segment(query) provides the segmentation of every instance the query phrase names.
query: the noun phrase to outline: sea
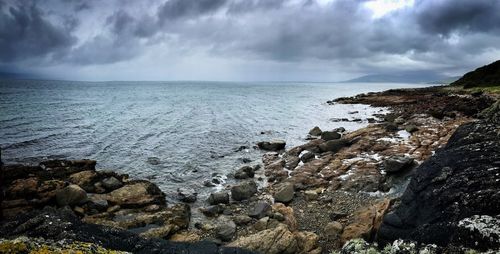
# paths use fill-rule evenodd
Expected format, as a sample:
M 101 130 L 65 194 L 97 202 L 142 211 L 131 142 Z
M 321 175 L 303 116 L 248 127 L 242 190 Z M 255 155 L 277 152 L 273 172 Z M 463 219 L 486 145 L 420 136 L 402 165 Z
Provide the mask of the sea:
M 201 202 L 212 192 L 235 182 L 230 174 L 242 166 L 260 164 L 263 152 L 255 148 L 256 142 L 277 139 L 285 140 L 288 148 L 305 143 L 309 129 L 318 126 L 323 130 L 329 130 L 339 127 L 354 130 L 368 125 L 367 118 L 386 109 L 375 108 L 365 105 L 329 105 L 327 101 L 341 97 L 396 88 L 422 87 L 422 84 L 382 83 L 323 83 L 301 82 L 261 82 L 257 83 L 231 82 L 95 82 L 16 80 L 0 80 L 0 143 L 3 163 L 22 163 L 35 164 L 46 159 L 97 159 L 97 169 L 129 174 L 130 178 L 147 179 L 157 184 L 166 193 L 168 202 L 176 202 L 177 188 L 190 188 L 196 191 Z M 222 183 L 207 188 L 203 182 L 216 177 Z M 338 122 L 343 118 L 360 121 Z

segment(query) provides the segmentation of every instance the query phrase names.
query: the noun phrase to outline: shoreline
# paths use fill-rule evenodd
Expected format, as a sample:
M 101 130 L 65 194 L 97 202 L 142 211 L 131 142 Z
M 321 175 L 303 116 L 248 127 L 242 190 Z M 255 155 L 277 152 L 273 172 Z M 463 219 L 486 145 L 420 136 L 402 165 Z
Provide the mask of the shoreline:
M 191 242 L 210 240 L 219 244 L 259 251 L 266 247 L 305 253 L 320 253 L 338 249 L 348 240 L 362 237 L 372 241 L 384 214 L 393 206 L 401 192 L 391 197 L 391 188 L 395 188 L 409 180 L 416 167 L 433 155 L 436 150 L 445 145 L 455 130 L 461 125 L 475 121 L 474 116 L 493 103 L 493 99 L 478 95 L 466 95 L 447 91 L 440 87 L 411 89 L 399 89 L 335 100 L 327 103 L 359 103 L 379 107 L 389 107 L 392 112 L 381 117 L 382 121 L 351 132 L 334 131 L 316 132 L 309 142 L 294 148 L 263 154 L 263 168 L 239 169 L 241 179 L 236 185 L 226 187 L 224 193 L 214 194 L 213 202 L 205 207 L 203 213 L 208 215 L 206 221 L 189 228 L 191 213 L 189 206 L 181 204 L 167 206 L 164 195 L 155 184 L 146 181 L 128 180 L 126 176 L 110 172 L 95 172 L 95 162 L 51 162 L 50 166 L 29 167 L 23 168 L 24 180 L 9 184 L 9 196 L 14 189 L 21 194 L 8 197 L 9 209 L 19 209 L 15 213 L 22 211 L 17 205 L 40 207 L 44 205 L 71 206 L 74 212 L 83 218 L 84 222 L 128 229 L 147 237 L 159 237 L 174 241 Z M 66 203 L 58 201 L 57 194 L 60 190 L 69 188 L 64 182 L 69 181 L 77 185 L 86 193 L 85 205 L 80 205 L 83 200 Z M 251 182 L 256 172 L 266 175 L 268 182 L 266 187 L 258 192 Z M 28 194 L 42 200 L 40 196 L 47 198 L 46 202 L 35 204 L 18 200 Z M 4 175 L 4 181 L 17 179 L 21 176 Z M 114 186 L 102 187 L 104 180 L 114 182 Z M 187 192 L 182 194 L 188 200 L 193 198 L 192 193 Z M 46 182 L 58 179 L 48 188 Z M 243 199 L 235 201 L 235 193 Z M 271 241 L 282 243 L 279 247 Z M 104 200 L 108 203 L 104 212 Z

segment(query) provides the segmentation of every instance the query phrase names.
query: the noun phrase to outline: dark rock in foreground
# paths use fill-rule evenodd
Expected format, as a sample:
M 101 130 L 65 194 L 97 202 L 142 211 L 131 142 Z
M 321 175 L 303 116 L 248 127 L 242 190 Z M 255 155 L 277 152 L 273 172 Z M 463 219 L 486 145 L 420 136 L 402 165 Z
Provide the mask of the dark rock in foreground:
M 270 151 L 277 151 L 282 150 L 285 148 L 286 142 L 282 140 L 273 140 L 271 141 L 264 141 L 260 142 L 257 144 L 260 149 Z
M 35 210 L 17 217 L 9 221 L 3 221 L 0 225 L 0 236 L 8 238 L 12 238 L 23 235 L 30 237 L 39 237 L 56 241 L 63 240 L 69 240 L 96 243 L 108 249 L 125 251 L 135 253 L 252 253 L 243 249 L 221 247 L 211 242 L 183 243 L 171 242 L 159 239 L 144 239 L 131 232 L 108 227 L 91 224 L 83 223 L 68 209 L 56 209 L 48 207 L 42 210 Z
M 488 229 L 491 225 L 485 229 L 480 227 L 466 226 L 474 223 L 470 222 L 479 219 L 487 220 L 493 223 L 500 221 L 494 218 L 500 212 L 500 126 L 492 122 L 483 121 L 470 123 L 460 126 L 452 136 L 445 148 L 438 150 L 436 154 L 417 168 L 415 174 L 402 198 L 401 204 L 392 212 L 386 215 L 377 236 L 382 241 L 391 241 L 397 239 L 408 239 L 426 243 L 433 243 L 445 246 L 449 244 L 474 248 L 482 250 L 500 247 L 500 242 L 497 238 L 488 236 Z M 488 216 L 485 218 L 475 218 L 478 216 Z M 500 225 L 492 225 L 498 229 Z

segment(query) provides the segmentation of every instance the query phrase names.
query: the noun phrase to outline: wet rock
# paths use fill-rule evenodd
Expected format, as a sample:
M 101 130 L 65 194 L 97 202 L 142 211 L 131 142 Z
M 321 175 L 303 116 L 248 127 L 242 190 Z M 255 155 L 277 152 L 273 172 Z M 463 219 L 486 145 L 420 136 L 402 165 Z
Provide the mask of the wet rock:
M 197 194 L 198 194 L 194 189 L 190 188 L 178 188 L 177 191 L 178 197 L 180 201 L 188 203 L 192 203 L 196 201 L 197 199 Z
M 248 158 L 244 158 L 246 157 L 242 158 L 237 159 L 243 163 L 248 163 L 252 162 L 252 160 Z
M 288 169 L 292 170 L 297 167 L 300 161 L 300 158 L 296 156 L 287 156 L 285 159 L 285 167 Z
M 321 139 L 325 141 L 327 141 L 339 139 L 341 138 L 341 135 L 338 133 L 334 131 L 323 131 L 321 135 Z
M 390 132 L 394 132 L 399 130 L 399 129 L 398 125 L 392 122 L 384 122 L 383 124 L 382 122 L 382 127 L 383 125 L 384 129 Z
M 420 129 L 415 125 L 407 125 L 406 124 L 405 129 L 408 133 L 412 133 L 417 131 Z
M 123 186 L 122 182 L 115 177 L 111 176 L 113 177 L 109 177 L 102 180 L 102 186 L 106 189 L 110 191 L 117 189 Z
M 261 253 L 276 254 L 281 253 L 296 253 L 299 248 L 295 237 L 293 233 L 288 230 L 285 226 L 278 226 L 278 227 L 261 231 L 257 233 L 244 237 L 239 238 L 226 246 L 231 247 L 238 247 L 254 251 Z
M 13 199 L 20 198 L 29 198 L 34 196 L 37 192 L 39 182 L 38 178 L 34 177 L 29 177 L 31 178 L 22 179 L 18 179 L 12 182 L 12 183 L 8 188 L 6 192 L 6 196 L 9 198 Z
M 105 199 L 104 199 L 98 195 L 89 194 L 88 197 L 89 201 L 86 205 L 88 209 L 94 209 L 100 212 L 106 211 L 108 209 L 109 205 L 108 201 Z
M 244 166 L 237 170 L 234 176 L 237 179 L 242 179 L 253 178 L 255 174 L 255 173 L 253 168 L 249 166 Z
M 282 150 L 285 148 L 286 142 L 283 140 L 273 140 L 271 141 L 264 141 L 257 143 L 258 147 L 263 150 L 272 151 L 277 151 Z
M 246 225 L 252 221 L 252 218 L 246 215 L 238 215 L 233 217 L 233 221 L 238 225 Z
M 305 163 L 310 161 L 311 160 L 315 158 L 315 154 L 311 152 L 305 152 L 300 158 L 301 161 Z
M 347 130 L 343 127 L 339 127 L 337 128 L 336 128 L 332 131 L 339 133 L 343 133 Z
M 329 238 L 331 239 L 335 239 L 339 238 L 341 234 L 343 229 L 343 225 L 341 223 L 334 221 L 335 222 L 330 222 L 325 226 L 324 231 L 325 235 Z
M 395 120 L 394 118 L 394 123 L 398 125 L 401 125 L 405 123 L 407 121 L 402 117 L 401 116 L 397 117 Z
M 259 202 L 258 202 L 250 208 L 248 215 L 251 217 L 259 219 L 262 218 L 267 215 L 268 212 L 271 211 L 271 205 L 266 202 L 261 201 Z
M 390 242 L 396 239 L 410 239 L 420 242 L 442 245 L 455 244 L 485 250 L 493 246 L 500 247 L 500 245 L 469 233 L 469 237 L 462 237 L 461 231 L 457 227 L 462 219 L 475 215 L 483 215 L 496 216 L 500 210 L 500 196 L 498 192 L 500 185 L 498 174 L 500 170 L 500 140 L 498 134 L 500 130 L 500 126 L 485 120 L 465 124 L 459 127 L 450 138 L 446 146 L 440 150 L 417 168 L 405 192 L 401 198 L 402 202 L 390 213 L 386 215 L 378 233 L 379 239 L 384 242 Z
M 309 135 L 314 136 L 320 136 L 322 134 L 322 130 L 317 126 L 316 126 L 309 131 Z
M 215 187 L 216 185 L 214 183 L 213 184 L 211 180 L 204 180 L 203 185 L 206 187 Z
M 214 193 L 211 193 L 208 198 L 207 201 L 210 205 L 224 204 L 228 204 L 229 202 L 229 193 L 227 192 L 218 192 Z
M 236 225 L 233 221 L 226 217 L 220 217 L 218 221 L 217 225 L 215 229 L 216 234 L 217 238 L 218 238 L 224 241 L 229 241 L 232 239 L 236 232 Z
M 409 168 L 413 165 L 414 159 L 407 156 L 391 156 L 384 161 L 384 170 L 389 173 L 396 173 L 404 170 Z
M 199 209 L 205 216 L 210 217 L 214 217 L 220 214 L 224 211 L 224 208 L 222 206 L 218 205 L 210 205 L 212 206 L 204 207 L 203 207 Z
M 257 191 L 257 184 L 253 181 L 248 181 L 232 187 L 231 190 L 231 196 L 233 200 L 239 201 L 243 200 L 248 199 L 254 195 Z
M 119 205 L 122 207 L 140 207 L 153 204 L 165 205 L 165 196 L 158 187 L 154 184 L 149 182 L 144 181 L 142 182 L 138 182 L 126 185 L 107 194 L 107 200 L 112 203 Z
M 339 139 L 337 140 L 331 140 L 323 143 L 319 145 L 319 150 L 320 148 L 321 152 L 337 152 L 348 145 L 348 141 L 343 139 Z
M 295 192 L 294 189 L 293 183 L 286 182 L 286 183 L 281 184 L 276 187 L 276 191 L 273 197 L 276 202 L 287 203 L 291 201 L 294 197 Z
M 70 185 L 60 190 L 56 193 L 56 200 L 58 205 L 62 207 L 67 205 L 72 206 L 76 205 L 81 204 L 87 201 L 87 193 L 82 188 L 77 185 L 73 184 Z

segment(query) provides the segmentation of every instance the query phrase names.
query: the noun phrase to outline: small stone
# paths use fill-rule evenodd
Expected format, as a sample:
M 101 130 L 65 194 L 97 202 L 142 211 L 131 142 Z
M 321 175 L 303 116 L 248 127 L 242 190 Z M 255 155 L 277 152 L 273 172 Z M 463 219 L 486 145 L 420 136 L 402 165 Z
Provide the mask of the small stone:
M 217 238 L 221 239 L 223 241 L 230 241 L 233 237 L 236 232 L 236 224 L 231 220 L 225 217 L 218 219 L 218 223 L 215 229 Z
M 341 235 L 343 229 L 343 225 L 340 223 L 336 221 L 332 221 L 334 222 L 329 222 L 325 227 L 324 229 L 325 235 L 329 237 L 330 238 L 336 239 L 337 238 Z
M 390 157 L 384 161 L 384 168 L 386 172 L 390 173 L 394 173 L 399 172 L 408 168 L 412 166 L 414 161 L 414 159 L 407 156 L 392 156 Z
M 294 197 L 294 187 L 292 183 L 287 183 L 284 183 L 278 186 L 276 191 L 273 197 L 276 202 L 287 203 L 291 201 Z
M 244 166 L 237 170 L 234 176 L 237 179 L 242 179 L 253 178 L 255 173 L 253 168 L 249 166 Z
M 84 208 L 77 206 L 75 207 L 73 208 L 75 209 L 73 209 L 76 214 L 82 216 L 86 213 L 85 212 Z
M 211 205 L 213 206 L 203 207 L 198 209 L 204 214 L 204 215 L 208 217 L 212 217 L 217 216 L 217 215 L 222 213 L 224 209 L 221 206 L 217 205 Z
M 278 212 L 272 214 L 272 218 L 276 219 L 276 220 L 281 222 L 284 221 L 285 221 L 286 217 L 285 219 L 284 215 Z
M 106 189 L 111 191 L 119 188 L 123 186 L 122 182 L 117 179 L 118 178 L 113 177 L 109 177 L 102 180 L 102 186 Z
M 305 163 L 315 158 L 315 157 L 314 153 L 310 152 L 307 152 L 303 154 L 300 158 L 301 161 Z
M 397 117 L 394 121 L 395 124 L 401 125 L 405 123 L 405 119 L 404 118 L 400 116 L 401 117 Z
M 207 201 L 210 205 L 224 204 L 228 204 L 229 202 L 229 193 L 227 192 L 217 192 L 215 193 L 211 193 Z
M 264 217 L 260 219 L 254 224 L 254 228 L 258 231 L 261 231 L 267 229 L 267 225 L 269 220 L 269 217 Z
M 212 187 L 217 186 L 209 180 L 205 180 L 203 183 L 204 186 L 207 187 Z
M 416 131 L 418 131 L 419 128 L 415 125 L 407 125 L 406 127 L 405 125 L 405 130 L 410 133 L 412 133 Z
M 271 141 L 264 141 L 257 143 L 257 145 L 260 149 L 270 151 L 277 151 L 282 150 L 285 148 L 286 142 L 283 140 L 273 140 Z
M 317 200 L 319 196 L 317 192 L 318 191 L 312 190 L 307 190 L 304 192 L 306 200 L 310 200 L 309 201 L 313 200 Z
M 331 140 L 326 142 L 319 145 L 320 150 L 323 152 L 337 152 L 344 147 L 348 145 L 348 141 L 343 139 L 339 139 L 337 140 Z
M 323 131 L 321 135 L 321 139 L 325 140 L 326 141 L 334 140 L 342 138 L 340 137 L 342 136 L 338 133 L 334 131 Z
M 246 215 L 238 215 L 233 217 L 233 221 L 238 225 L 245 225 L 251 222 L 252 220 L 252 218 Z
M 178 197 L 180 201 L 188 203 L 192 203 L 196 201 L 197 199 L 197 192 L 191 188 L 186 188 L 182 187 L 184 188 L 179 188 L 177 189 Z
M 248 215 L 251 217 L 259 219 L 265 216 L 271 209 L 271 205 L 266 202 L 262 202 L 262 201 L 257 203 L 252 207 L 251 207 Z
M 322 134 L 322 130 L 317 126 L 316 126 L 309 131 L 309 135 L 314 136 L 320 136 Z

